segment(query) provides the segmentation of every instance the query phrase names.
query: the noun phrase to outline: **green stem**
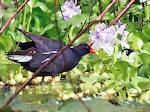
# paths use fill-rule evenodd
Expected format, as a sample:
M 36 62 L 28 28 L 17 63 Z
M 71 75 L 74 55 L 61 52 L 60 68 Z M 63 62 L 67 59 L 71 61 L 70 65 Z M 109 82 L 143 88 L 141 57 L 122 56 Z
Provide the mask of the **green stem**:
M 26 22 L 27 10 L 27 8 L 25 7 L 23 15 L 23 26 L 25 29 Z
M 19 14 L 18 24 L 19 26 L 22 20 L 22 13 Z
M 132 17 L 132 21 L 134 24 L 134 14 Z
M 118 0 L 118 12 L 122 10 L 123 7 L 122 6 L 120 2 L 120 0 Z
M 114 65 L 116 63 L 118 54 L 118 44 L 116 44 L 114 50 Z
M 32 17 L 32 10 L 33 8 L 31 6 L 30 10 L 30 14 L 27 26 L 27 29 L 25 30 L 29 31 L 29 29 Z
M 144 5 L 144 11 L 146 20 L 149 20 L 150 18 L 150 5 Z

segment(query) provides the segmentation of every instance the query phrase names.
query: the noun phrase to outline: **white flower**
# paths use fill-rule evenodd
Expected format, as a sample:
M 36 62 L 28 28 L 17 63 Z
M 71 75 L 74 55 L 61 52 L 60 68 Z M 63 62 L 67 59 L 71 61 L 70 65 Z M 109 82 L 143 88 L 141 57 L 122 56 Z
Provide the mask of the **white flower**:
M 77 6 L 77 2 L 76 1 L 74 2 L 71 0 L 70 1 L 66 1 L 62 7 L 61 5 L 62 13 L 64 20 L 68 20 L 72 18 L 74 16 L 81 13 L 81 11 L 80 6 Z
M 103 23 L 99 24 L 97 24 L 96 27 L 96 31 L 99 32 L 100 32 L 106 29 L 107 26 Z
M 124 47 L 129 49 L 130 47 L 127 41 L 127 38 L 129 33 L 130 32 L 126 31 L 125 32 L 126 24 L 123 24 L 119 21 L 115 26 L 116 30 L 118 35 L 121 35 L 121 39 L 117 39 L 116 42 L 120 44 L 122 47 L 123 49 Z
M 117 42 L 121 45 L 122 49 L 124 49 L 124 47 L 128 49 L 130 48 L 130 47 L 125 37 L 122 37 L 120 41 L 118 38 Z
M 140 4 L 141 3 L 147 2 L 148 5 L 150 5 L 150 0 L 140 0 Z
M 126 30 L 125 32 L 126 25 L 121 23 L 120 21 L 118 24 L 113 26 L 109 26 L 109 27 L 104 24 L 105 23 L 98 24 L 96 25 L 95 30 L 91 30 L 90 33 L 90 38 L 93 42 L 94 40 L 93 46 L 94 46 L 96 50 L 103 49 L 109 56 L 113 54 L 114 52 L 114 46 L 116 43 L 121 45 L 121 46 L 123 50 L 125 46 L 125 48 L 130 48 L 130 47 L 127 41 L 127 37 L 129 33 Z M 121 38 L 118 38 L 118 36 L 120 37 L 121 35 Z
M 117 55 L 117 59 L 120 59 L 122 56 L 122 51 L 119 51 Z
M 93 41 L 94 41 L 93 47 L 94 46 L 97 50 L 99 49 L 103 49 L 108 55 L 112 55 L 114 51 L 113 45 L 115 44 L 115 40 L 116 32 L 114 27 L 113 26 L 109 27 L 105 27 L 107 26 L 103 23 L 101 24 L 97 24 L 96 27 L 96 31 L 91 31 L 91 33 L 90 31 L 91 35 L 90 39 Z
M 126 29 L 126 24 L 123 24 L 119 21 L 115 26 L 116 29 L 118 34 L 123 35 L 124 33 L 125 27 Z

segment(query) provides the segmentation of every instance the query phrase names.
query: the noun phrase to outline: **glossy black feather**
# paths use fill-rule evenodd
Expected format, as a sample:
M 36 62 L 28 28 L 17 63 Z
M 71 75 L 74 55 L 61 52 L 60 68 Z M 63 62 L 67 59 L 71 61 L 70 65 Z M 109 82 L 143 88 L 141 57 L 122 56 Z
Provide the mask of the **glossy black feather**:
M 31 42 L 26 42 L 24 43 L 20 42 L 16 42 L 16 45 L 20 47 L 21 50 L 23 50 L 33 47 L 35 47 L 35 43 L 33 41 Z
M 65 46 L 65 44 L 63 42 L 55 40 L 49 39 L 47 38 L 49 37 L 45 37 L 33 34 L 30 32 L 23 31 L 22 29 L 16 29 L 18 30 L 33 41 L 34 42 L 37 49 L 42 52 L 49 51 L 57 50 L 60 49 L 60 48 Z

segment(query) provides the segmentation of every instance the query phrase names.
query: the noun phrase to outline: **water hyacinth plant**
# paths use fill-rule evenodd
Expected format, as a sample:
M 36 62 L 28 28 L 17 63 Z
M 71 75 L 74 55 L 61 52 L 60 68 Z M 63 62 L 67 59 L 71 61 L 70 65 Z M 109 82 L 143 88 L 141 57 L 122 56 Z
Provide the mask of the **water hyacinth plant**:
M 14 86 L 18 84 L 22 84 L 33 75 L 30 71 L 24 70 L 21 66 L 7 59 L 6 52 L 13 52 L 20 49 L 16 43 L 21 42 L 21 43 L 30 41 L 15 29 L 20 28 L 27 32 L 31 32 L 34 34 L 43 36 L 54 40 L 63 41 L 63 43 L 68 44 L 71 42 L 70 46 L 71 48 L 82 43 L 88 43 L 93 42 L 93 47 L 97 50 L 96 54 L 88 55 L 82 58 L 79 64 L 75 68 L 68 72 L 62 73 L 54 79 L 53 77 L 49 76 L 44 77 L 44 83 L 51 83 L 46 86 L 47 94 L 53 93 L 58 101 L 59 100 L 78 99 L 84 97 L 99 97 L 107 99 L 109 101 L 119 101 L 134 105 L 135 106 L 134 102 L 138 102 L 144 104 L 150 104 L 150 57 L 150 12 L 149 0 L 139 0 L 135 2 L 135 0 L 94 0 L 96 1 L 90 0 L 48 0 L 43 1 L 35 0 L 24 0 L 29 1 L 26 5 L 22 7 L 22 11 L 18 12 L 16 5 L 10 0 L 0 0 L 2 4 L 7 6 L 4 9 L 0 3 L 0 76 L 0 86 L 10 85 Z M 30 83 L 35 86 L 40 85 L 42 81 L 42 77 L 37 77 Z M 6 25 L 8 29 L 5 28 L 5 22 L 15 13 L 19 14 L 13 18 L 10 24 Z M 32 94 L 37 93 L 34 95 L 42 94 L 42 89 L 40 88 L 38 92 L 34 91 Z M 48 99 L 38 102 L 39 105 L 51 100 Z M 18 6 L 22 6 L 23 1 L 17 0 Z M 7 97 L 7 92 L 2 95 Z M 0 98 L 0 104 L 4 100 Z M 130 8 L 129 5 L 133 5 Z M 96 18 L 102 18 L 99 20 Z M 116 20 L 117 16 L 119 19 Z M 29 84 L 28 88 L 30 88 Z

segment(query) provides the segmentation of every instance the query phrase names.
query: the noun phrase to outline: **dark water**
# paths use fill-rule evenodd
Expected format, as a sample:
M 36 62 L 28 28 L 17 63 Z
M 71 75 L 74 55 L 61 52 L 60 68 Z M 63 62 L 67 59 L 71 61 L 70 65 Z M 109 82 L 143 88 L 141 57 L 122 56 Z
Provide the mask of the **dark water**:
M 31 86 L 27 89 L 26 89 L 19 95 L 13 101 L 10 106 L 10 107 L 0 109 L 0 112 L 150 112 L 150 105 L 148 104 L 141 104 L 133 102 L 129 103 L 128 101 L 128 103 L 122 102 L 124 103 L 120 103 L 119 102 L 120 106 L 116 106 L 105 100 L 103 100 L 99 98 L 95 98 L 87 97 L 80 100 L 79 101 L 71 99 L 66 101 L 59 101 L 56 97 L 55 93 L 52 93 L 52 92 L 49 87 L 45 85 L 44 87 L 40 86 Z M 1 86 L 0 91 L 0 105 L 1 107 L 3 103 L 15 90 L 15 88 L 13 87 L 9 88 L 2 88 Z

